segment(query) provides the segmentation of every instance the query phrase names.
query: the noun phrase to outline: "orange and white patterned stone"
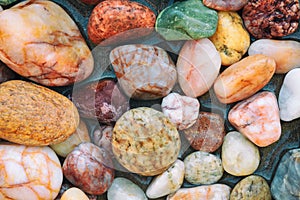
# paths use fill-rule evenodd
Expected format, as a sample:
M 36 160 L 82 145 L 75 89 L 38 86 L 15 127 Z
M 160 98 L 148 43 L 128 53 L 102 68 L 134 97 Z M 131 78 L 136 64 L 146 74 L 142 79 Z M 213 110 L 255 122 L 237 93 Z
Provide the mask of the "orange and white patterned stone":
M 48 147 L 35 147 L 5 143 L 1 143 L 0 146 L 0 172 L 1 176 L 0 181 L 0 199 L 21 200 L 53 200 L 58 195 L 63 179 L 63 175 L 59 159 L 52 149 Z
M 265 91 L 257 94 L 239 103 L 232 108 L 229 113 L 228 118 L 231 124 L 240 132 L 244 135 L 251 141 L 255 144 L 260 147 L 264 147 L 269 145 L 275 142 L 280 138 L 281 134 L 281 128 L 278 105 L 276 97 L 273 93 Z

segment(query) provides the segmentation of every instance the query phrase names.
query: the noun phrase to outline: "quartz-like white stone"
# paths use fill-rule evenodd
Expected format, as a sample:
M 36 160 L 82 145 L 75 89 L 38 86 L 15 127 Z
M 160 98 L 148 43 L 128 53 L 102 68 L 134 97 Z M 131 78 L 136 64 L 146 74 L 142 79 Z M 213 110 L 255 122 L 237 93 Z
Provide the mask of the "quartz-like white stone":
M 295 119 L 300 117 L 300 89 L 299 91 L 300 85 L 300 69 L 296 68 L 287 73 L 287 74 L 284 79 L 279 95 L 278 99 L 280 112 L 280 119 L 284 121 L 291 121 Z
M 177 160 L 168 170 L 164 172 L 160 175 L 156 176 L 148 187 L 146 191 L 146 195 L 150 198 L 158 198 L 172 193 L 178 190 L 181 186 L 183 182 L 184 178 L 184 164 L 181 160 Z

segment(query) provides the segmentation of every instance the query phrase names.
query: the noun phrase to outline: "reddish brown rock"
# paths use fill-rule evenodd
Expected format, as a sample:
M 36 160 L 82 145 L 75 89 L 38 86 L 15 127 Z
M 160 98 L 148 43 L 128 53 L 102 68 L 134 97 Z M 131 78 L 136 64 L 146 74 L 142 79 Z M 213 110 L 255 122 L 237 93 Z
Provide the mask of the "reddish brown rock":
M 203 4 L 208 7 L 216 10 L 225 11 L 235 11 L 239 10 L 245 6 L 247 4 L 248 0 L 203 0 Z
M 206 112 L 200 112 L 199 116 L 196 122 L 193 126 L 188 129 L 184 130 L 185 135 L 194 149 L 207 152 L 213 152 L 217 150 L 222 144 L 225 133 L 224 126 L 224 122 L 223 118 L 219 115 L 214 113 Z

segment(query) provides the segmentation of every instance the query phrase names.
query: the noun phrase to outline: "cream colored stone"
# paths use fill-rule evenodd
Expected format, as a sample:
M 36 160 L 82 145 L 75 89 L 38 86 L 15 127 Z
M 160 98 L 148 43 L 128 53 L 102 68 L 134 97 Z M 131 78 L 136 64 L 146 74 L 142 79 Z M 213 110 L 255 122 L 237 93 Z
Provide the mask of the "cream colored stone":
M 69 189 L 64 192 L 60 199 L 61 200 L 89 200 L 88 196 L 81 190 L 79 188 L 73 187 Z

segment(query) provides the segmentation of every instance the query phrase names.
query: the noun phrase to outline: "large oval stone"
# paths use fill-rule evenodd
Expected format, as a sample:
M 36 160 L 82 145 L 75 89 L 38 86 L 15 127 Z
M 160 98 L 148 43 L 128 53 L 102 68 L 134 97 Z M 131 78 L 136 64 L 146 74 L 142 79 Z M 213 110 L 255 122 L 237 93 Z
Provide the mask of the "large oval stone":
M 210 89 L 218 75 L 221 65 L 221 58 L 219 53 L 216 49 L 213 43 L 209 39 L 205 38 L 204 39 L 198 40 L 187 41 L 181 49 L 179 55 L 176 66 L 177 67 L 178 77 L 179 84 L 183 91 L 187 96 L 193 97 L 197 97 L 202 95 Z
M 79 115 L 77 109 L 69 99 L 58 93 L 45 87 L 37 85 L 32 83 L 19 80 L 12 80 L 0 84 L 0 138 L 16 143 L 27 145 L 47 145 L 59 143 L 67 139 L 70 135 L 74 133 L 79 123 Z
M 113 152 L 117 160 L 127 169 L 131 172 L 146 176 L 151 176 L 161 174 L 175 162 L 179 153 L 181 143 L 179 135 L 175 125 L 162 113 L 151 108 L 143 107 L 139 107 L 128 111 L 117 121 L 113 130 L 113 135 L 112 144 Z
M 126 45 L 118 47 L 112 50 L 110 54 L 110 60 L 112 64 L 120 85 L 127 96 L 131 98 L 140 99 L 144 100 L 157 99 L 166 96 L 171 90 L 175 84 L 177 77 L 175 66 L 165 50 L 156 46 L 144 45 Z
M 80 81 L 88 77 L 93 72 L 93 58 L 91 53 L 77 26 L 69 15 L 58 5 L 51 1 L 45 1 L 37 0 L 35 1 L 25 1 L 18 4 L 9 9 L 0 12 L 0 44 L 1 48 L 0 55 L 0 59 L 5 63 L 13 70 L 19 74 L 41 84 L 49 86 L 60 86 L 69 85 L 75 82 Z
M 4 143 L 0 143 L 0 161 L 1 165 L 0 170 L 1 177 L 0 186 L 0 199 L 10 199 L 15 200 L 19 199 L 26 200 L 40 199 L 47 200 L 53 200 L 58 195 L 63 179 L 63 175 L 60 162 L 54 151 L 48 147 L 32 147 L 28 146 Z
M 235 102 L 242 100 L 251 96 L 264 87 L 270 80 L 275 72 L 276 66 L 275 60 L 273 58 L 259 54 L 249 56 L 230 66 L 221 73 L 217 79 L 214 84 L 214 90 L 220 102 L 227 104 Z

